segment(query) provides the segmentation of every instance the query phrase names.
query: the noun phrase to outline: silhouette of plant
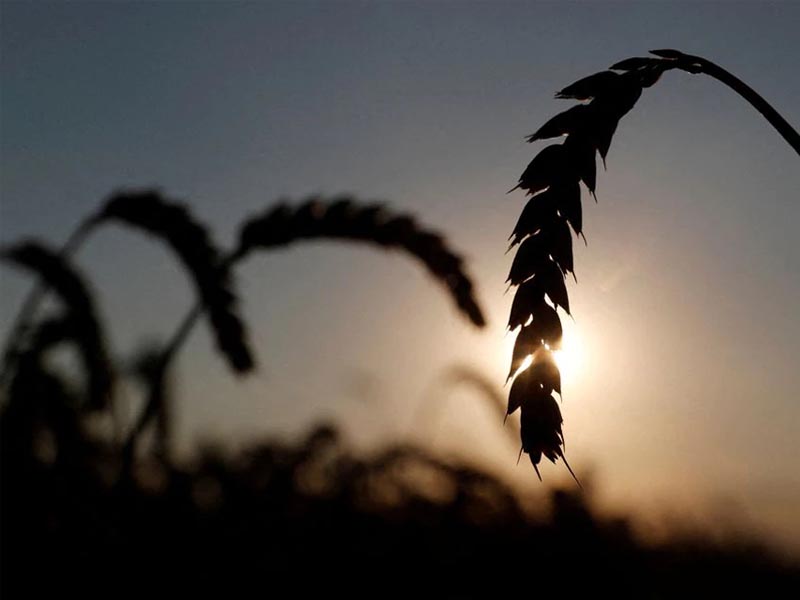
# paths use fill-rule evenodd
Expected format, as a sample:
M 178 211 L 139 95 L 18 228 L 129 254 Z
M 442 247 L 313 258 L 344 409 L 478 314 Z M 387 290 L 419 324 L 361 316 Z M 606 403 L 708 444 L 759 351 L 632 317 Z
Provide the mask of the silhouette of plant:
M 112 194 L 99 210 L 83 221 L 57 254 L 65 259 L 75 252 L 98 227 L 115 222 L 143 231 L 160 239 L 173 249 L 192 278 L 199 297 L 208 310 L 212 329 L 219 348 L 235 372 L 242 373 L 252 369 L 253 361 L 247 343 L 243 325 L 236 311 L 236 297 L 231 271 L 221 258 L 221 252 L 212 241 L 207 228 L 196 220 L 184 205 L 166 198 L 153 189 L 139 192 L 120 192 Z M 3 355 L 3 381 L 13 367 L 16 346 L 22 331 L 29 325 L 50 283 L 46 278 L 40 278 L 39 282 L 27 297 L 7 338 Z
M 194 281 L 198 300 L 166 343 L 140 352 L 130 373 L 145 384 L 146 400 L 123 445 L 123 473 L 130 473 L 139 438 L 153 419 L 161 423 L 157 437 L 158 453 L 166 458 L 168 443 L 167 425 L 169 366 L 201 314 L 207 310 L 219 350 L 237 374 L 253 369 L 254 361 L 246 340 L 247 327 L 237 312 L 232 269 L 256 250 L 280 247 L 304 239 L 327 238 L 361 242 L 402 251 L 419 261 L 446 289 L 464 315 L 477 327 L 486 324 L 460 256 L 451 251 L 442 236 L 421 226 L 412 216 L 393 213 L 381 204 L 359 204 L 354 198 L 342 197 L 326 201 L 315 198 L 293 207 L 283 202 L 244 222 L 235 249 L 227 256 L 213 244 L 207 228 L 193 218 L 186 207 L 151 190 L 114 193 L 98 211 L 85 220 L 58 253 L 32 241 L 3 250 L 3 257 L 34 272 L 40 281 L 27 298 L 6 343 L 4 372 L 13 382 L 22 357 L 34 352 L 24 365 L 35 365 L 46 349 L 69 338 L 75 341 L 83 359 L 88 381 L 88 408 L 106 408 L 111 394 L 112 371 L 92 297 L 82 277 L 69 265 L 69 257 L 96 227 L 115 221 L 159 237 L 173 249 Z M 69 310 L 64 318 L 32 322 L 36 309 L 48 288 L 53 288 Z
M 559 307 L 570 315 L 569 301 L 564 279 L 568 272 L 574 274 L 571 227 L 575 234 L 583 236 L 580 181 L 596 199 L 596 152 L 605 162 L 618 121 L 634 107 L 643 90 L 655 84 L 664 72 L 674 69 L 711 76 L 732 88 L 754 106 L 800 155 L 800 136 L 764 99 L 742 81 L 709 60 L 672 50 L 653 50 L 654 57 L 634 57 L 616 63 L 608 70 L 585 77 L 559 91 L 555 98 L 585 101 L 553 117 L 526 139 L 530 142 L 565 136 L 563 143 L 550 145 L 541 150 L 528 165 L 511 191 L 522 189 L 530 197 L 510 237 L 510 249 L 519 245 L 507 281 L 517 289 L 510 312 L 508 327 L 512 330 L 522 327 L 515 342 L 509 378 L 516 374 L 528 357 L 532 357 L 530 367 L 516 375 L 509 393 L 507 412 L 522 411 L 521 426 L 522 449 L 527 453 L 540 479 L 538 465 L 543 455 L 553 462 L 561 457 L 570 471 L 563 452 L 562 416 L 552 392 L 561 394 L 560 373 L 551 353 L 561 345 L 562 327 L 557 311 Z
M 233 285 L 233 278 L 228 263 L 222 260 L 221 251 L 213 244 L 207 228 L 194 219 L 188 209 L 181 204 L 169 201 L 152 189 L 139 192 L 123 192 L 113 195 L 93 219 L 93 223 L 117 222 L 140 229 L 161 239 L 173 249 L 191 275 L 197 290 L 197 294 L 206 310 L 219 348 L 235 372 L 244 373 L 253 368 L 253 360 L 245 338 L 244 326 L 236 311 L 237 300 Z
M 229 266 L 244 260 L 255 250 L 281 247 L 300 240 L 327 238 L 370 243 L 381 247 L 399 249 L 420 261 L 436 279 L 443 283 L 463 314 L 478 327 L 485 326 L 485 320 L 474 296 L 472 282 L 463 270 L 463 259 L 448 248 L 441 235 L 424 229 L 409 215 L 395 215 L 379 204 L 360 205 L 352 198 L 342 197 L 326 201 L 316 198 L 309 199 L 296 208 L 282 202 L 268 209 L 261 215 L 253 217 L 242 224 L 237 247 L 226 260 Z M 179 347 L 202 312 L 204 306 L 199 302 L 186 316 L 169 343 L 167 353 L 171 354 Z
M 282 247 L 297 241 L 328 238 L 367 243 L 385 248 L 401 250 L 421 262 L 434 277 L 443 284 L 465 317 L 478 327 L 484 326 L 485 320 L 474 296 L 473 285 L 463 268 L 463 259 L 449 249 L 441 235 L 425 229 L 410 215 L 394 214 L 381 204 L 360 204 L 353 198 L 345 196 L 331 199 L 311 198 L 294 207 L 286 203 L 280 203 L 245 221 L 241 226 L 237 247 L 224 261 L 226 267 L 232 267 L 248 257 L 255 251 Z M 199 300 L 184 318 L 163 350 L 160 361 L 159 377 L 165 377 L 169 365 L 204 310 L 204 304 Z M 150 398 L 126 444 L 126 464 L 130 464 L 137 439 L 153 416 L 158 415 L 160 408 L 154 404 L 161 396 L 155 393 Z M 160 386 L 153 384 L 153 389 L 158 390 Z
M 243 259 L 254 250 L 278 247 L 303 239 L 326 238 L 365 242 L 387 248 L 398 249 L 419 260 L 435 278 L 443 284 L 460 310 L 475 326 L 484 327 L 485 319 L 474 297 L 472 283 L 463 271 L 463 259 L 449 249 L 441 235 L 424 228 L 410 215 L 392 213 L 380 204 L 359 205 L 353 198 L 341 197 L 328 200 L 313 198 L 294 208 L 282 203 L 244 223 L 240 231 L 239 244 L 231 259 L 235 261 Z
M 125 582 L 127 592 L 142 594 L 175 590 L 178 595 L 201 596 L 209 589 L 287 589 L 370 598 L 375 596 L 375 580 L 392 581 L 392 596 L 436 596 L 465 598 L 519 594 L 519 577 L 498 577 L 498 573 L 532 573 L 548 593 L 599 594 L 632 599 L 649 589 L 656 598 L 680 597 L 689 589 L 714 596 L 757 587 L 769 597 L 780 597 L 795 587 L 800 575 L 796 562 L 789 562 L 749 535 L 726 541 L 704 532 L 685 530 L 655 543 L 638 535 L 626 515 L 609 515 L 595 504 L 593 491 L 558 490 L 532 495 L 484 469 L 456 457 L 446 457 L 417 446 L 387 441 L 368 453 L 356 452 L 336 427 L 323 423 L 290 439 L 264 439 L 233 452 L 217 447 L 203 447 L 194 461 L 176 467 L 143 461 L 131 486 L 124 489 L 106 485 L 102 473 L 116 455 L 106 447 L 85 455 L 74 465 L 33 463 L 24 472 L 13 472 L 20 455 L 9 452 L 9 436 L 0 437 L 4 464 L 1 508 L 3 512 L 2 597 L 43 597 L 75 589 L 94 598 Z M 354 567 L 372 577 L 350 577 Z M 308 565 L 315 565 L 316 577 L 308 577 Z
M 140 384 L 146 398 L 144 407 L 132 427 L 123 454 L 125 460 L 132 461 L 136 442 L 151 421 L 155 421 L 156 429 L 154 454 L 166 463 L 170 454 L 173 399 L 171 381 L 167 369 L 168 363 L 163 362 L 163 345 L 156 343 L 150 343 L 139 348 L 128 364 L 128 371 L 131 377 Z M 130 468 L 131 464 L 126 464 L 125 469 Z
M 45 350 L 63 341 L 74 341 L 84 365 L 86 374 L 86 408 L 90 410 L 107 409 L 112 392 L 114 379 L 112 365 L 106 346 L 102 325 L 94 304 L 93 297 L 83 277 L 65 258 L 41 243 L 34 241 L 27 241 L 2 249 L 0 257 L 16 266 L 31 271 L 49 284 L 65 306 L 66 314 L 60 318 L 46 320 L 39 326 L 25 332 L 17 347 L 21 357 L 28 353 L 38 358 Z

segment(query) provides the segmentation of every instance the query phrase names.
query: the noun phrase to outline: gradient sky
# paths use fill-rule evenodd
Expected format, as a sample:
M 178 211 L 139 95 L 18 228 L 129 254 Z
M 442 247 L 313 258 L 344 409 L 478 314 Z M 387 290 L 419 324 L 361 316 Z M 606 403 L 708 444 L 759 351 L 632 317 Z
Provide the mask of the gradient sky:
M 0 235 L 4 243 L 30 234 L 58 242 L 114 188 L 155 185 L 189 203 L 197 215 L 214 225 L 217 241 L 230 246 L 240 220 L 281 197 L 300 198 L 311 193 L 350 192 L 416 213 L 466 255 L 491 327 L 477 332 L 458 316 L 449 300 L 418 266 L 402 256 L 333 243 L 315 243 L 256 257 L 239 272 L 244 307 L 262 370 L 244 383 L 234 380 L 214 354 L 205 329 L 196 331 L 179 363 L 180 404 L 177 415 L 182 448 L 206 435 L 244 442 L 263 432 L 297 431 L 324 417 L 339 418 L 358 444 L 403 434 L 470 455 L 522 482 L 535 477 L 528 463 L 515 468 L 516 451 L 474 391 L 441 386 L 441 376 L 451 364 L 470 364 L 502 384 L 514 338 L 503 333 L 512 295 L 504 295 L 507 271 L 506 240 L 524 203 L 522 194 L 505 195 L 536 150 L 522 138 L 569 104 L 552 99 L 555 90 L 624 58 L 665 46 L 704 56 L 732 70 L 769 100 L 792 124 L 799 125 L 800 3 L 505 3 L 499 2 L 3 3 L 0 24 Z M 714 80 L 673 72 L 648 91 L 616 131 L 606 172 L 599 172 L 598 203 L 583 203 L 588 247 L 575 244 L 578 284 L 569 287 L 575 320 L 568 333 L 582 342 L 582 367 L 565 374 L 564 417 L 570 463 L 580 472 L 594 471 L 606 498 L 629 505 L 722 506 L 787 540 L 800 539 L 800 369 L 800 248 L 795 227 L 800 217 L 798 157 L 749 105 Z M 190 286 L 166 250 L 135 234 L 111 227 L 92 238 L 77 259 L 93 280 L 117 355 L 125 357 L 143 340 L 167 336 L 190 303 Z M 30 281 L 3 269 L 0 333 L 5 332 Z M 562 481 L 562 466 L 542 471 L 548 481 Z

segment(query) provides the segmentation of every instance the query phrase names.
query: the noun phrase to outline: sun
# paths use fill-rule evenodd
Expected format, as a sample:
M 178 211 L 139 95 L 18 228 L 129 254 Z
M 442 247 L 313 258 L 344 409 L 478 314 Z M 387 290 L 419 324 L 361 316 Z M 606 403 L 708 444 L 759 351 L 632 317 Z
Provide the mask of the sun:
M 587 347 L 582 336 L 573 322 L 564 320 L 563 325 L 563 333 L 561 346 L 558 350 L 554 350 L 552 354 L 560 373 L 562 381 L 572 383 L 580 379 L 583 372 L 586 368 L 587 362 Z M 533 361 L 533 355 L 528 355 L 513 375 L 515 376 L 529 368 Z M 508 336 L 506 353 L 510 353 L 516 336 Z M 545 345 L 546 350 L 550 350 L 549 346 Z
M 561 348 L 552 352 L 555 360 L 561 374 L 562 380 L 573 382 L 579 378 L 585 364 L 585 346 L 581 337 L 574 324 L 569 322 L 565 322 Z

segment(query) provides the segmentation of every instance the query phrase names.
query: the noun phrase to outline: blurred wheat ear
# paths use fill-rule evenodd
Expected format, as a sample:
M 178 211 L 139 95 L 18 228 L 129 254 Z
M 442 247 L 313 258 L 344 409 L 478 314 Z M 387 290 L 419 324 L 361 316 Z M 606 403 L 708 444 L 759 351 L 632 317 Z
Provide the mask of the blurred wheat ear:
M 449 248 L 441 235 L 426 229 L 409 215 L 395 214 L 379 203 L 361 204 L 351 197 L 340 197 L 329 200 L 312 198 L 296 206 L 283 202 L 270 207 L 263 213 L 247 220 L 241 225 L 237 247 L 224 261 L 225 268 L 230 268 L 250 256 L 254 251 L 282 247 L 297 241 L 325 238 L 361 242 L 389 249 L 401 250 L 421 262 L 438 282 L 442 283 L 464 316 L 479 328 L 485 326 L 485 320 L 474 293 L 472 282 L 464 270 L 463 259 Z M 166 346 L 165 363 L 179 349 L 204 309 L 199 302 L 185 317 Z
M 63 341 L 70 340 L 75 342 L 85 369 L 87 381 L 86 390 L 87 408 L 91 410 L 103 409 L 107 407 L 111 397 L 114 380 L 114 373 L 105 340 L 104 329 L 95 307 L 92 294 L 82 275 L 62 256 L 42 243 L 30 240 L 2 249 L 0 256 L 5 260 L 36 275 L 54 290 L 66 309 L 66 316 L 59 319 L 45 321 L 40 327 L 31 327 L 18 351 L 23 353 L 32 347 L 37 351 Z
M 530 367 L 517 375 L 510 389 L 507 413 L 522 410 L 521 427 L 522 449 L 528 454 L 539 476 L 538 465 L 543 455 L 554 463 L 558 458 L 564 459 L 562 417 L 552 393 L 561 393 L 560 374 L 550 351 L 561 344 L 562 328 L 557 311 L 559 307 L 570 314 L 569 301 L 564 279 L 567 273 L 574 273 L 571 228 L 576 235 L 584 235 L 580 193 L 581 181 L 596 201 L 596 153 L 605 162 L 620 119 L 633 108 L 645 89 L 655 84 L 666 71 L 676 69 L 695 74 L 706 74 L 724 83 L 753 105 L 800 155 L 800 136 L 777 111 L 745 83 L 707 59 L 666 49 L 650 52 L 656 57 L 634 57 L 617 62 L 607 70 L 583 78 L 559 91 L 555 98 L 583 101 L 554 117 L 525 139 L 530 143 L 563 136 L 563 143 L 548 145 L 538 153 L 524 170 L 512 191 L 520 188 L 530 197 L 512 233 L 510 249 L 519 245 L 508 278 L 510 285 L 518 287 L 512 304 L 508 327 L 512 330 L 522 327 L 516 339 L 509 375 L 509 379 L 520 369 L 528 357 L 532 357 Z
M 104 408 L 111 392 L 113 375 L 91 295 L 79 274 L 69 265 L 68 258 L 97 227 L 110 223 L 117 223 L 143 231 L 165 242 L 177 255 L 192 278 L 197 292 L 197 301 L 165 344 L 141 356 L 134 374 L 148 386 L 145 407 L 135 422 L 124 448 L 123 482 L 127 479 L 138 439 L 153 417 L 166 422 L 163 413 L 167 407 L 169 367 L 198 319 L 207 311 L 219 349 L 236 373 L 244 373 L 255 367 L 244 324 L 239 315 L 233 281 L 233 267 L 256 250 L 270 249 L 306 239 L 326 238 L 367 243 L 382 248 L 399 250 L 414 258 L 445 288 L 463 315 L 480 328 L 485 322 L 461 257 L 449 248 L 443 236 L 424 227 L 409 215 L 396 214 L 379 204 L 361 204 L 353 198 L 311 199 L 295 207 L 282 203 L 247 221 L 242 225 L 236 250 L 224 256 L 213 243 L 207 229 L 195 219 L 184 205 L 165 198 L 157 190 L 140 190 L 114 193 L 96 213 L 85 220 L 57 252 L 33 242 L 23 243 L 3 250 L 2 257 L 39 275 L 39 282 L 26 299 L 8 336 L 3 357 L 3 376 L 10 375 L 13 383 L 20 365 L 16 359 L 25 349 L 20 339 L 29 331 L 38 305 L 48 289 L 54 289 L 68 308 L 67 319 L 37 328 L 38 343 L 55 344 L 71 336 L 81 349 L 89 379 L 89 405 L 93 408 Z M 159 437 L 163 456 L 168 453 L 168 431 L 162 430 Z
M 253 368 L 253 358 L 247 341 L 246 330 L 237 310 L 237 299 L 231 270 L 212 240 L 207 228 L 200 224 L 183 204 L 168 200 L 152 189 L 135 192 L 120 192 L 113 195 L 93 219 L 95 223 L 116 222 L 139 229 L 161 239 L 175 252 L 192 278 L 199 298 L 208 313 L 211 326 L 218 347 L 236 373 L 245 373 Z
M 230 269 L 256 251 L 282 247 L 297 241 L 316 239 L 334 239 L 367 243 L 379 247 L 403 251 L 423 264 L 431 275 L 444 286 L 463 315 L 479 328 L 485 325 L 485 320 L 474 293 L 472 282 L 465 272 L 462 258 L 450 249 L 441 235 L 425 228 L 409 215 L 395 214 L 381 204 L 374 203 L 362 204 L 352 197 L 341 197 L 328 200 L 312 198 L 296 206 L 281 202 L 247 220 L 241 225 L 237 247 L 222 263 Z M 165 377 L 171 360 L 182 346 L 205 307 L 199 301 L 187 314 L 165 346 L 157 363 L 158 367 L 156 382 Z M 149 402 L 140 416 L 126 446 L 129 456 L 133 451 L 137 438 L 157 412 L 159 395 L 151 393 Z
M 241 227 L 238 246 L 232 260 L 240 260 L 257 249 L 269 249 L 287 245 L 300 240 L 324 238 L 363 242 L 389 249 L 397 249 L 417 259 L 448 292 L 463 315 L 479 328 L 485 325 L 485 319 L 474 295 L 473 284 L 464 271 L 463 259 L 449 248 L 441 235 L 425 228 L 409 215 L 395 214 L 380 204 L 359 204 L 354 198 L 340 197 L 329 201 L 313 198 L 295 207 L 282 203 L 247 221 Z
M 159 238 L 173 249 L 192 278 L 200 303 L 208 311 L 210 324 L 219 349 L 235 373 L 246 373 L 254 367 L 245 326 L 238 314 L 238 301 L 230 266 L 212 240 L 207 228 L 194 218 L 186 206 L 164 197 L 156 190 L 123 191 L 112 194 L 100 209 L 80 224 L 56 255 L 65 259 L 77 250 L 97 227 L 110 223 L 117 223 L 134 228 Z M 27 297 L 4 343 L 2 381 L 13 371 L 18 339 L 28 326 L 49 287 L 49 281 L 41 279 Z

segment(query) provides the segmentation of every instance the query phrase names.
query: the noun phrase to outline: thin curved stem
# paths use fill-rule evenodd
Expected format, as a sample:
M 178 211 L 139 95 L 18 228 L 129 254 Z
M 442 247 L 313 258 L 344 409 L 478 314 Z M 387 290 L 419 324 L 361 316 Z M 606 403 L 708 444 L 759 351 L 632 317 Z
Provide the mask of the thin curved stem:
M 691 73 L 702 73 L 716 79 L 732 89 L 751 104 L 776 130 L 800 156 L 800 134 L 759 94 L 748 85 L 733 74 L 711 61 L 701 57 L 684 54 L 677 62 L 676 67 Z M 692 64 L 682 64 L 684 60 L 688 61 Z
M 166 373 L 174 357 L 185 342 L 196 323 L 205 311 L 206 307 L 202 300 L 198 298 L 182 320 L 164 348 L 159 359 L 158 367 L 162 373 Z M 136 441 L 147 425 L 151 416 L 155 414 L 157 407 L 152 405 L 151 399 L 147 401 L 132 428 L 124 447 L 124 462 L 123 475 L 127 474 L 131 466 L 136 446 Z M 222 265 L 226 268 L 231 266 L 241 258 L 241 254 L 234 254 L 222 261 Z

